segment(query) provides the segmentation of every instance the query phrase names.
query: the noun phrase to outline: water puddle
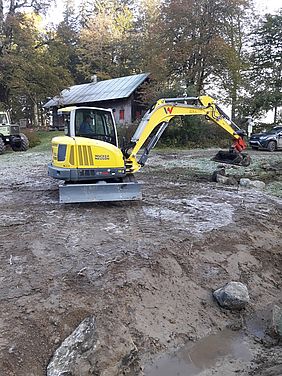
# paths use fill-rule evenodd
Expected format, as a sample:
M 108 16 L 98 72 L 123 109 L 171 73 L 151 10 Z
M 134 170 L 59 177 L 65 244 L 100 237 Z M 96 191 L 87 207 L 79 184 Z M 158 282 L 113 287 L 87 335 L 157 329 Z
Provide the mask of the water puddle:
M 250 350 L 247 344 L 244 340 L 244 334 L 240 332 L 235 332 L 229 329 L 224 329 L 224 330 L 216 334 L 206 337 L 194 344 L 190 344 L 190 343 L 179 350 L 171 354 L 166 354 L 161 356 L 152 364 L 145 367 L 144 372 L 144 376 L 191 376 L 198 375 L 202 372 L 213 368 L 219 366 L 219 362 L 224 361 L 224 366 L 225 368 L 228 362 L 232 363 L 236 360 L 239 360 L 249 362 L 252 358 Z

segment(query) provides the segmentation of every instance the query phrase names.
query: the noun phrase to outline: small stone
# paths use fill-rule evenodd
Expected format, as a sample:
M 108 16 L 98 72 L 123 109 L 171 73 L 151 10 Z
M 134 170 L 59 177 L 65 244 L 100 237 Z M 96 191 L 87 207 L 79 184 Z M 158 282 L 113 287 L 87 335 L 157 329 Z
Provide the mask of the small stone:
M 56 345 L 58 345 L 61 341 L 59 337 L 57 338 L 55 338 L 54 343 Z
M 274 170 L 275 172 L 275 168 L 268 163 L 267 162 L 263 162 L 260 167 L 265 170 L 268 171 L 272 171 Z
M 245 187 L 249 187 L 251 182 L 251 180 L 247 178 L 241 178 L 239 182 L 240 186 Z
M 237 186 L 238 184 L 238 182 L 235 177 L 231 176 L 229 177 L 228 178 L 227 184 Z
M 216 182 L 223 184 L 228 184 L 228 180 L 229 178 L 225 176 L 220 175 L 219 173 L 216 177 Z
M 9 354 L 15 353 L 16 347 L 17 346 L 13 345 L 9 348 L 9 351 L 8 349 Z
M 219 304 L 221 306 L 228 309 L 241 309 L 245 307 L 249 302 L 250 298 L 249 297 L 248 290 L 246 286 L 240 282 L 235 282 L 233 281 L 218 289 L 213 292 L 213 295 Z
M 254 181 L 250 181 L 250 185 L 248 185 L 252 188 L 258 189 L 259 190 L 263 190 L 265 187 L 265 183 L 263 181 L 255 180 Z
M 219 175 L 222 176 L 226 175 L 225 174 L 225 168 L 219 168 L 213 172 L 211 179 L 211 181 L 215 182 L 219 181 L 217 179 Z

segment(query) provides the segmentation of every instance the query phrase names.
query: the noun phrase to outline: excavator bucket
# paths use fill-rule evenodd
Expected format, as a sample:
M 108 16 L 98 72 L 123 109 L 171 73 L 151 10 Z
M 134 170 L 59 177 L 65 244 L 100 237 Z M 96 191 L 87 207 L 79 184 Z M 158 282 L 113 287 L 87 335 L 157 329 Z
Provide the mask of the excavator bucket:
M 235 165 L 244 166 L 249 166 L 251 161 L 250 156 L 246 153 L 240 153 L 233 150 L 229 151 L 220 151 L 211 159 L 214 161 L 222 163 Z
M 136 200 L 140 200 L 142 197 L 141 188 L 142 184 L 134 182 L 108 183 L 104 181 L 102 182 L 87 184 L 73 184 L 65 183 L 59 187 L 59 195 L 60 203 L 75 203 L 98 202 L 123 201 Z

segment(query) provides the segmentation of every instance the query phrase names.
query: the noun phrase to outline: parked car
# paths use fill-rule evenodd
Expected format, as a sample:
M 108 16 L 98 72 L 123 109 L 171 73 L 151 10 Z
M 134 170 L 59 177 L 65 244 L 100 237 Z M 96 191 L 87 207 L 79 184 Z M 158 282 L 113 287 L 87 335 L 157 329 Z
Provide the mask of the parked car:
M 251 135 L 249 142 L 250 146 L 254 149 L 266 149 L 270 151 L 274 151 L 277 150 L 282 149 L 282 124 L 281 126 L 279 125 L 266 132 L 262 133 L 256 134 Z

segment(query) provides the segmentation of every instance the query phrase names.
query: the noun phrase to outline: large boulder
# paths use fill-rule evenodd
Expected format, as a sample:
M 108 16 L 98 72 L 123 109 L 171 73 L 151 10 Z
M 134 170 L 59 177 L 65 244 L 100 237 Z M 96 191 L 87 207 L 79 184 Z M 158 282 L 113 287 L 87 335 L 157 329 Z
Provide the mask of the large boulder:
M 93 375 L 108 376 L 116 376 L 123 374 L 123 370 L 131 366 L 136 357 L 137 349 L 133 342 L 128 328 L 121 323 L 117 322 L 105 322 L 99 328 L 94 317 L 90 316 L 83 320 L 77 328 L 66 338 L 55 352 L 47 368 L 47 376 L 89 376 Z
M 221 306 L 228 309 L 232 310 L 236 310 L 244 308 L 248 304 L 250 299 L 249 296 L 247 287 L 241 282 L 236 282 L 232 281 L 227 284 L 223 287 L 218 289 L 213 292 L 213 295 L 219 304 Z
M 211 178 L 212 181 L 217 182 L 221 184 L 230 185 L 238 185 L 238 183 L 235 177 L 227 175 L 226 176 L 226 172 L 225 168 L 220 168 L 213 172 L 213 174 Z
M 52 359 L 47 368 L 47 376 L 66 376 L 79 375 L 79 372 L 84 375 L 90 375 L 91 365 L 87 358 L 89 351 L 94 351 L 97 340 L 95 318 L 91 316 L 83 320 L 70 336 L 66 338 L 55 352 Z

